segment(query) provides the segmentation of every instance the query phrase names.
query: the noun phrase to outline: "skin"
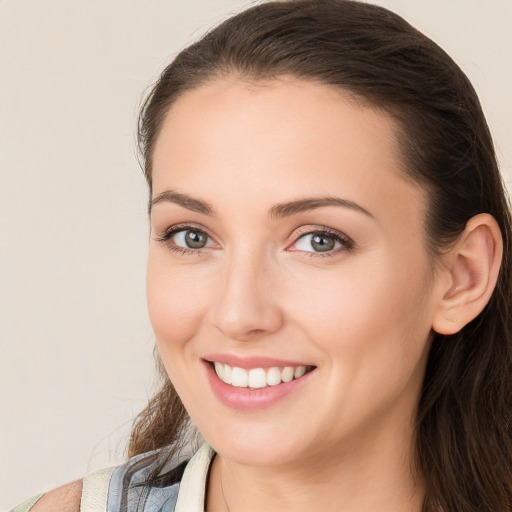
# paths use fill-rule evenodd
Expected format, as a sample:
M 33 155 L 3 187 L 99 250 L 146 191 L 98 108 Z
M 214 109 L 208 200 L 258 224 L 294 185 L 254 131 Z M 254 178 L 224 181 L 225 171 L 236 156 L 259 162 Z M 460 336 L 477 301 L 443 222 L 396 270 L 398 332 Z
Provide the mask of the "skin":
M 207 510 L 252 510 L 420 511 L 423 492 L 423 476 L 412 469 L 413 424 L 435 317 L 451 283 L 448 272 L 434 271 L 424 243 L 425 196 L 421 188 L 403 177 L 402 164 L 396 149 L 396 127 L 393 120 L 379 110 L 356 103 L 335 88 L 285 77 L 278 80 L 251 84 L 235 78 L 212 82 L 184 94 L 169 111 L 156 144 L 153 161 L 153 198 L 170 189 L 209 203 L 216 216 L 192 211 L 170 201 L 159 201 L 152 209 L 147 285 L 149 311 L 163 363 L 195 424 L 217 453 L 209 478 Z M 266 356 L 297 361 L 316 366 L 306 385 L 274 405 L 254 412 L 231 409 L 217 400 L 205 376 L 202 358 L 211 353 Z M 309 197 L 336 196 L 356 203 L 371 215 L 342 206 L 327 206 L 281 218 L 269 218 L 268 211 L 275 205 Z M 158 240 L 170 226 L 188 222 L 209 235 L 208 245 L 199 252 L 179 253 L 171 249 L 183 239 Z M 326 257 L 316 251 L 304 233 L 325 228 L 336 230 L 352 240 L 352 247 L 343 244 Z
M 46 494 L 35 504 L 31 510 L 31 512 L 55 512 L 57 509 L 60 512 L 79 512 L 80 508 L 81 495 L 83 486 L 82 480 L 78 480 L 65 485 L 54 490 Z

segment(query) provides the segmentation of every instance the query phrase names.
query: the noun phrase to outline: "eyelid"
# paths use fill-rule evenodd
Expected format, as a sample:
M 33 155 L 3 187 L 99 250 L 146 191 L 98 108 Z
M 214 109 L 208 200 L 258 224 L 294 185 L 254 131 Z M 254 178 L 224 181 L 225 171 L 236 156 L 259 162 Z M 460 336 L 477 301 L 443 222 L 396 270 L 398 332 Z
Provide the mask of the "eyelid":
M 342 246 L 334 250 L 322 252 L 312 251 L 305 251 L 297 249 L 292 249 L 292 253 L 293 251 L 306 253 L 310 257 L 326 257 L 335 256 L 342 252 L 349 252 L 353 251 L 355 244 L 351 237 L 342 232 L 335 229 L 324 226 L 306 226 L 299 228 L 298 232 L 294 232 L 292 245 L 288 246 L 288 250 L 296 244 L 300 239 L 306 235 L 313 235 L 317 234 L 330 236 L 340 242 Z
M 167 227 L 160 232 L 155 235 L 155 239 L 162 239 L 171 236 L 176 233 L 183 230 L 192 229 L 206 233 L 206 231 L 200 226 L 189 223 L 180 223 L 178 224 L 174 224 Z
M 204 227 L 191 223 L 181 223 L 179 224 L 175 224 L 168 227 L 161 232 L 155 235 L 155 241 L 165 244 L 170 249 L 180 253 L 193 253 L 197 255 L 201 253 L 211 246 L 205 246 L 205 247 L 196 249 L 183 247 L 170 242 L 173 236 L 182 231 L 193 231 L 202 233 L 208 237 L 208 239 L 216 243 L 214 239 Z

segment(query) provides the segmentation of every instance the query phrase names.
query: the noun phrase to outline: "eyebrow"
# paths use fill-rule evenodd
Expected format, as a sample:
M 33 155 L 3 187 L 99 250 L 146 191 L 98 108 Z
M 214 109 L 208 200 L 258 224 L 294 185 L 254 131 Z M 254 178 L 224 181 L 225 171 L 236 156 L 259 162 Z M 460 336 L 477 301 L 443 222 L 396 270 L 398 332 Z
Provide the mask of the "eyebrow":
M 372 218 L 374 217 L 369 211 L 352 201 L 336 197 L 326 196 L 328 197 L 320 197 L 306 198 L 278 204 L 270 208 L 268 215 L 270 219 L 275 219 L 282 218 L 324 207 L 333 206 L 347 208 L 364 214 Z M 185 194 L 170 190 L 166 190 L 158 195 L 149 202 L 149 214 L 155 205 L 164 202 L 170 202 L 181 206 L 189 210 L 208 216 L 216 216 L 215 211 L 211 205 L 205 201 L 193 198 Z
M 169 202 L 177 204 L 189 210 L 209 216 L 214 216 L 216 215 L 213 208 L 205 201 L 193 198 L 185 194 L 176 192 L 171 190 L 166 190 L 149 201 L 149 213 L 151 213 L 152 208 L 157 204 L 164 202 Z
M 269 217 L 273 219 L 287 217 L 298 213 L 310 211 L 322 207 L 334 206 L 347 208 L 364 214 L 372 218 L 374 217 L 369 211 L 352 201 L 336 197 L 327 196 L 329 197 L 311 198 L 306 198 L 276 205 L 269 210 Z

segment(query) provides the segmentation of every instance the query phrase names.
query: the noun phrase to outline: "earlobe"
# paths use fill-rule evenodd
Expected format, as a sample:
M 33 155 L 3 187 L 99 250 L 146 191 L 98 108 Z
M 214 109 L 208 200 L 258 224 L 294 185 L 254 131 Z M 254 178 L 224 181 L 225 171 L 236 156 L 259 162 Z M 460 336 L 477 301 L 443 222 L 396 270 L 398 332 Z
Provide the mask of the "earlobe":
M 481 312 L 489 301 L 496 284 L 502 259 L 503 243 L 500 229 L 495 219 L 489 214 L 479 214 L 469 220 L 459 240 L 453 249 L 445 257 L 445 271 L 449 273 L 449 285 L 442 291 L 442 295 L 434 315 L 432 329 L 438 333 L 448 335 L 458 332 Z

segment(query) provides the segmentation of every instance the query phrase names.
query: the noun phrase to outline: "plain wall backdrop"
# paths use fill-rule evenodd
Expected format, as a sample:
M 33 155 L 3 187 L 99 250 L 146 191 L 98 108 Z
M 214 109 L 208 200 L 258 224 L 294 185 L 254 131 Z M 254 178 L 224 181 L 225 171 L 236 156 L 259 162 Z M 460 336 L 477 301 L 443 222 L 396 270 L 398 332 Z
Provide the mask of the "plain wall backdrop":
M 0 510 L 7 510 L 27 497 L 80 477 L 92 470 L 122 462 L 132 419 L 144 405 L 153 388 L 152 335 L 145 304 L 145 260 L 148 233 L 145 184 L 135 156 L 135 126 L 138 106 L 144 91 L 174 54 L 218 21 L 249 4 L 240 0 L 0 0 L 0 393 Z M 373 2 L 395 10 L 445 48 L 465 70 L 479 94 L 492 129 L 506 182 L 512 184 L 512 69 L 509 62 L 512 45 L 512 0 L 381 0 Z

